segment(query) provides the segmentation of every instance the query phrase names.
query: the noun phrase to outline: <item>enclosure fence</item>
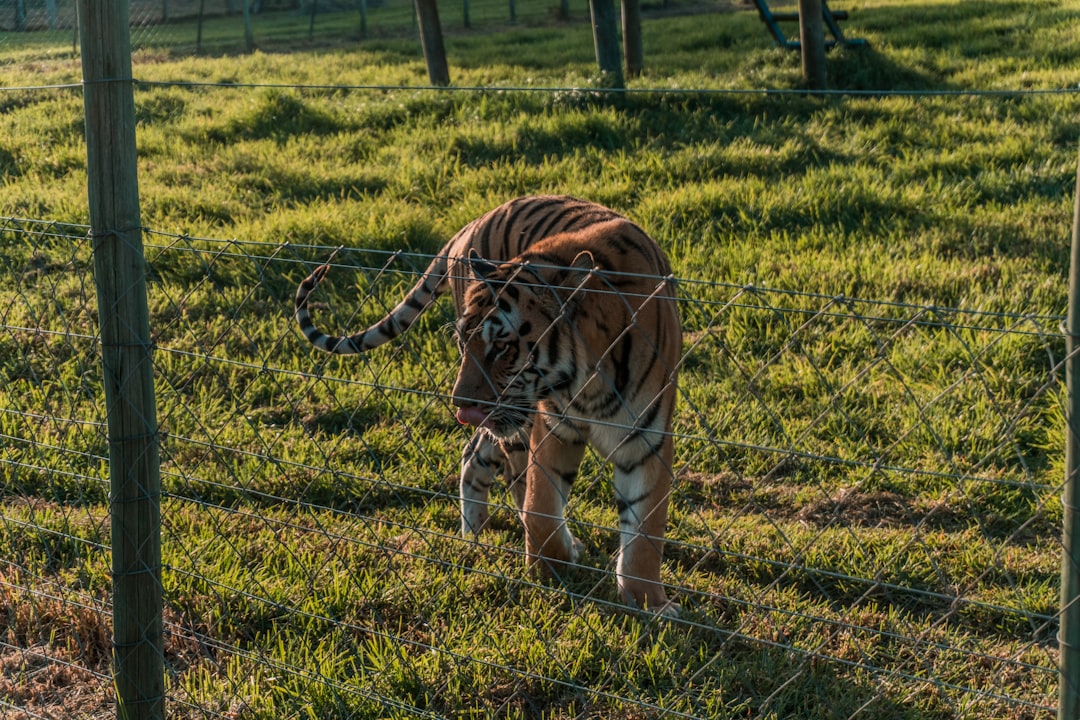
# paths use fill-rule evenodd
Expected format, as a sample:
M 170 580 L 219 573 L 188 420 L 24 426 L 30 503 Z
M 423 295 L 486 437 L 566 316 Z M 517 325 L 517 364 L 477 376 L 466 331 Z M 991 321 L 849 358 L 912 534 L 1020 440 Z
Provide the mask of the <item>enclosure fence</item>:
M 254 47 L 272 50 L 287 43 L 359 40 L 414 36 L 418 29 L 414 4 L 407 0 L 265 0 L 245 3 L 241 0 L 135 0 L 128 5 L 135 49 L 162 47 L 210 52 L 232 51 L 250 42 Z M 590 15 L 586 0 L 553 0 L 549 2 L 519 2 L 515 0 L 462 0 L 440 5 L 440 23 L 447 33 L 461 33 L 488 28 L 538 25 L 555 21 L 586 22 Z M 8 0 L 0 4 L 0 32 L 10 33 L 8 40 L 17 43 L 24 39 L 31 42 L 41 37 L 70 39 L 77 44 L 78 22 L 74 0 Z M 703 5 L 689 0 L 666 0 L 646 7 L 646 12 L 702 11 Z
M 1036 718 L 1056 713 L 1062 677 L 1058 630 L 1077 598 L 1059 597 L 1061 568 L 1072 564 L 1060 531 L 1072 508 L 1062 503 L 1066 422 L 1073 404 L 1064 382 L 1068 355 L 1062 315 L 981 311 L 675 278 L 684 341 L 674 425 L 675 457 L 662 583 L 683 610 L 677 618 L 632 612 L 619 601 L 614 566 L 620 535 L 607 462 L 589 452 L 574 483 L 567 516 L 583 556 L 556 581 L 526 573 L 524 539 L 509 492 L 494 490 L 489 529 L 477 536 L 460 535 L 458 463 L 470 433 L 456 423 L 450 391 L 459 363 L 448 302 L 430 309 L 402 338 L 365 356 L 339 359 L 310 349 L 292 318 L 296 283 L 332 256 L 332 278 L 313 300 L 324 327 L 362 328 L 386 314 L 422 275 L 431 255 L 187 235 L 141 224 L 104 227 L 0 216 L 4 304 L 0 307 L 1 409 L 0 710 L 12 717 L 170 717 L 912 717 Z M 132 369 L 126 352 L 144 354 L 154 373 L 152 410 L 134 418 L 149 429 L 117 437 L 111 398 L 146 391 L 114 380 Z M 143 257 L 126 284 L 103 289 L 106 246 Z M 117 517 L 132 510 L 161 525 L 137 542 L 118 536 Z M 118 316 L 125 340 L 101 329 L 122 303 L 145 294 L 142 317 Z M 117 464 L 120 441 L 138 442 L 135 458 Z M 155 653 L 154 663 L 121 660 L 135 648 Z M 116 587 L 133 578 L 142 584 L 121 602 Z M 127 543 L 136 563 L 118 566 L 117 547 Z M 149 463 L 155 476 L 149 484 L 134 469 Z M 132 666 L 152 668 L 145 678 L 124 676 Z M 137 492 L 123 497 L 116 488 L 133 481 Z
M 283 692 L 289 712 L 338 706 L 342 716 L 446 716 L 465 697 L 481 708 L 535 715 L 555 708 L 709 718 L 733 656 L 761 655 L 762 678 L 742 678 L 760 699 L 749 715 L 766 717 L 785 685 L 826 673 L 850 678 L 849 714 L 931 693 L 938 711 L 967 717 L 1033 717 L 1053 710 L 1058 680 L 1056 640 L 1061 485 L 1048 462 L 1061 435 L 1063 340 L 1059 317 L 978 312 L 682 281 L 678 298 L 687 338 L 675 434 L 677 453 L 664 582 L 684 609 L 680 619 L 633 618 L 620 611 L 611 564 L 618 537 L 602 461 L 587 459 L 571 500 L 571 529 L 586 544 L 583 560 L 563 584 L 538 582 L 523 571 L 521 538 L 508 497 L 492 496 L 493 531 L 473 539 L 458 536 L 456 461 L 463 440 L 446 393 L 457 367 L 443 311 L 391 348 L 351 363 L 315 354 L 283 366 L 281 347 L 305 342 L 292 327 L 291 289 L 331 248 L 195 238 L 146 232 L 161 438 L 163 582 L 168 702 L 177 716 L 240 717 Z M 3 410 L 6 509 L 1 528 L 16 552 L 4 561 L 2 588 L 9 617 L 2 647 L 12 686 L 3 704 L 32 718 L 74 712 L 91 697 L 111 696 L 108 449 L 88 229 L 5 217 L 0 233 L 8 280 L 2 343 L 11 404 Z M 344 286 L 366 288 L 364 302 L 346 292 L 322 310 L 328 323 L 346 328 L 384 311 L 417 279 L 429 257 L 342 249 L 333 272 Z M 507 615 L 528 631 L 529 643 L 491 633 L 487 620 Z M 922 361 L 930 346 L 946 346 L 955 360 L 947 369 Z M 501 678 L 498 687 L 470 687 L 476 665 Z M 230 697 L 208 695 L 210 675 L 228 678 Z M 969 422 L 981 404 L 997 419 L 991 428 Z M 651 673 L 638 673 L 641 653 L 656 655 Z M 302 627 L 300 647 L 282 624 Z M 983 672 L 964 675 L 973 658 Z

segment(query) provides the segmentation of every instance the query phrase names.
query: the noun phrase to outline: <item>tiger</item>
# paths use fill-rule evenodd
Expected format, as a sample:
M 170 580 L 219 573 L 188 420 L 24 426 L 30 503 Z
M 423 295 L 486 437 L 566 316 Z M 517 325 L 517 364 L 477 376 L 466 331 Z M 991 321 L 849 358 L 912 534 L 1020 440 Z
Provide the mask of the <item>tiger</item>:
M 614 494 L 620 529 L 615 583 L 626 606 L 677 617 L 680 607 L 668 598 L 660 576 L 674 461 L 672 427 L 682 344 L 682 332 L 670 262 L 658 244 L 633 222 L 603 205 L 563 195 L 539 195 L 513 199 L 467 224 L 442 248 L 407 295 L 382 319 L 353 335 L 328 336 L 313 323 L 307 302 L 329 269 L 321 265 L 299 284 L 295 298 L 295 319 L 306 340 L 322 351 L 339 354 L 365 353 L 401 335 L 440 297 L 450 291 L 457 319 L 452 328 L 462 358 L 450 397 L 459 423 L 477 428 L 462 450 L 460 480 L 461 534 L 479 534 L 489 521 L 489 490 L 502 474 L 524 529 L 526 566 L 535 573 L 550 577 L 579 559 L 582 545 L 570 532 L 564 512 L 587 445 L 614 466 Z

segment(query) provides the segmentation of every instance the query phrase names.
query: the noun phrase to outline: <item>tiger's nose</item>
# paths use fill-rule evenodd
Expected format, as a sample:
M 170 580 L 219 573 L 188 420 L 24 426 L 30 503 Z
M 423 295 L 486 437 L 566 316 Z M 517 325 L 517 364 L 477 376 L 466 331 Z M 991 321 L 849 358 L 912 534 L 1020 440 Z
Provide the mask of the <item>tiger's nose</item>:
M 464 361 L 456 379 L 451 395 L 451 399 L 454 406 L 460 408 L 483 405 L 494 399 L 495 395 L 495 389 L 485 373 L 476 363 Z
M 460 410 L 470 408 L 477 408 L 480 404 L 476 399 L 455 393 L 451 396 L 451 401 L 454 407 Z

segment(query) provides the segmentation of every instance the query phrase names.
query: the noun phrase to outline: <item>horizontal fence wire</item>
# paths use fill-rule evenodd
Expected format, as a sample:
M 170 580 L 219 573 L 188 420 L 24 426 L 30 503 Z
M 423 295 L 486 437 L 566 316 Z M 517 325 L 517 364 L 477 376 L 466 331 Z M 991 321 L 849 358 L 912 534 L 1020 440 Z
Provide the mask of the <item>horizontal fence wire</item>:
M 333 268 L 311 303 L 322 327 L 354 331 L 382 317 L 422 275 L 431 255 L 194 237 L 148 229 L 144 233 L 161 439 L 166 656 L 170 717 L 688 717 L 908 717 L 906 707 L 937 717 L 1050 717 L 1057 692 L 1057 632 L 1064 342 L 1058 315 L 994 313 L 680 279 L 675 290 L 685 335 L 675 426 L 675 476 L 662 581 L 683 610 L 677 619 L 629 613 L 619 601 L 613 569 L 619 538 L 609 470 L 602 458 L 587 454 L 569 502 L 569 525 L 583 547 L 579 563 L 553 582 L 526 573 L 524 539 L 508 492 L 492 493 L 490 527 L 475 538 L 460 536 L 458 462 L 469 433 L 457 424 L 449 394 L 459 364 L 449 301 L 435 305 L 400 339 L 360 357 L 335 357 L 313 351 L 295 327 L 292 299 L 299 281 L 331 256 Z M 0 639 L 0 707 L 27 717 L 71 716 L 111 702 L 108 458 L 88 227 L 0 217 L 0 261 L 8 278 L 0 328 L 4 502 L 0 512 L 0 591 L 7 616 Z

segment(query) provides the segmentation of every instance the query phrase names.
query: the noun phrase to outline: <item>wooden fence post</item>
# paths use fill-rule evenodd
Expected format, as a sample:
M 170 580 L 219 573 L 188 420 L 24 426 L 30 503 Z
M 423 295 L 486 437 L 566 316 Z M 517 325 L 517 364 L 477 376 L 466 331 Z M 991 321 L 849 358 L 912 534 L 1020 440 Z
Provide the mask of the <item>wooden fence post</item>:
M 199 0 L 196 37 L 196 54 L 201 54 L 202 50 L 202 42 L 205 13 L 205 0 Z
M 162 720 L 165 706 L 162 637 L 159 441 L 155 401 L 136 162 L 135 119 L 127 0 L 80 0 L 78 7 L 81 37 L 87 153 L 88 194 L 97 296 L 109 449 L 113 603 L 113 668 L 119 718 L 126 720 Z
M 1074 200 L 1074 217 L 1072 233 L 1067 315 L 1065 327 L 1066 351 L 1065 369 L 1066 393 L 1064 400 L 1066 429 L 1065 468 L 1064 488 L 1062 497 L 1063 513 L 1059 642 L 1060 658 L 1059 720 L 1076 720 L 1080 715 L 1080 161 L 1078 161 L 1077 179 Z
M 824 90 L 827 85 L 825 65 L 825 50 L 824 27 L 822 0 L 799 0 L 800 43 L 801 47 L 803 78 L 810 90 Z
M 421 38 L 421 44 L 431 85 L 442 86 L 450 85 L 450 81 L 442 33 L 437 9 L 436 0 L 415 0 L 415 10 Z
M 622 0 L 622 19 L 624 52 L 626 68 L 626 77 L 635 78 L 640 76 L 643 66 L 643 46 L 641 26 L 641 17 L 640 0 Z
M 615 10 L 614 0 L 590 0 L 590 9 L 597 62 L 603 78 L 604 87 L 621 89 L 625 87 L 621 66 L 621 58 L 618 35 L 618 23 Z
M 250 4 L 251 0 L 241 0 L 243 4 L 242 7 L 242 12 L 244 31 L 245 48 L 247 53 L 252 53 L 255 47 Z

